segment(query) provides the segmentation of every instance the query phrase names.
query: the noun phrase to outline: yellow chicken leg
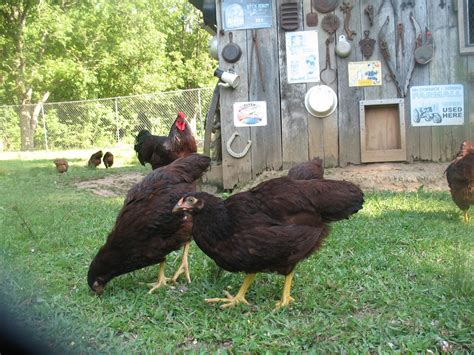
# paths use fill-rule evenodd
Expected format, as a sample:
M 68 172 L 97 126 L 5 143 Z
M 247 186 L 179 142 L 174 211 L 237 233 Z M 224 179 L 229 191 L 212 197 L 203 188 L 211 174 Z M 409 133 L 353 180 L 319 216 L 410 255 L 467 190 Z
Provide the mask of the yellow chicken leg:
M 163 285 L 167 285 L 166 284 L 169 279 L 165 277 L 165 273 L 164 271 L 165 267 L 165 263 L 164 261 L 160 263 L 160 265 L 159 272 L 157 282 L 155 283 L 150 283 L 147 285 L 151 287 L 151 288 L 148 293 L 150 294 L 154 292 L 153 291 L 159 288 Z
M 464 215 L 464 222 L 466 222 L 466 223 L 470 221 L 470 217 L 468 211 L 469 210 L 465 210 L 463 215 Z
M 294 272 L 293 270 L 290 274 L 286 275 L 285 280 L 282 297 L 282 299 L 276 303 L 276 310 L 284 306 L 288 306 L 290 302 L 294 301 L 294 298 L 291 297 L 290 294 L 293 276 L 294 276 Z
M 174 284 L 175 283 L 180 275 L 184 272 L 186 278 L 189 284 L 191 282 L 189 269 L 188 264 L 188 255 L 190 246 L 190 242 L 184 246 L 182 258 L 181 263 L 179 267 L 173 276 L 171 280 Z
M 251 274 L 248 274 L 244 280 L 242 285 L 239 290 L 236 296 L 232 296 L 231 294 L 226 291 L 225 292 L 227 298 L 216 298 L 206 299 L 205 302 L 209 303 L 220 302 L 226 303 L 220 306 L 222 309 L 235 306 L 236 305 L 242 303 L 249 305 L 249 302 L 245 298 L 246 293 L 249 287 L 253 281 L 255 277 L 255 273 Z

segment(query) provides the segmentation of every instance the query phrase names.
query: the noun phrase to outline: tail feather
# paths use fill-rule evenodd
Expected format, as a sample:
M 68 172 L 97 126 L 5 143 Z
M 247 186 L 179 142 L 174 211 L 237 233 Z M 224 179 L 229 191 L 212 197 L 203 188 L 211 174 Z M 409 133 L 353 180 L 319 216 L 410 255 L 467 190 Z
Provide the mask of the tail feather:
M 142 146 L 144 142 L 147 137 L 151 136 L 151 133 L 147 130 L 141 130 L 136 137 L 135 140 L 134 150 L 139 154 Z
M 205 171 L 209 168 L 211 160 L 210 158 L 204 155 L 194 153 L 185 157 L 177 159 L 170 164 L 155 170 L 158 174 L 171 179 L 175 182 L 181 181 L 190 183 L 202 176 Z
M 313 201 L 313 205 L 317 207 L 324 221 L 328 222 L 346 219 L 357 212 L 362 209 L 364 201 L 364 195 L 361 189 L 353 183 L 346 181 L 326 180 L 318 181 L 318 182 L 324 190 L 324 193 L 318 194 Z

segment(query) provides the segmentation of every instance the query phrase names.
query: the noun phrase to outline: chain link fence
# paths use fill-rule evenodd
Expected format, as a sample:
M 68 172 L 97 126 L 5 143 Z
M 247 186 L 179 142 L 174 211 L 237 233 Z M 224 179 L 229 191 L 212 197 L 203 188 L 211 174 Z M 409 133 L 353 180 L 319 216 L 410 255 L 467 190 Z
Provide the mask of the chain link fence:
M 179 111 L 184 111 L 198 141 L 202 143 L 205 126 L 205 118 L 212 98 L 213 88 L 203 88 L 114 98 L 104 99 L 43 104 L 38 116 L 36 129 L 34 135 L 34 150 L 61 150 L 84 149 L 121 144 L 132 144 L 138 132 L 143 129 L 147 129 L 155 135 L 168 135 L 169 130 Z M 17 151 L 21 149 L 20 120 L 20 112 L 21 106 L 0 106 L 0 151 Z M 29 105 L 24 108 L 32 118 L 35 105 Z

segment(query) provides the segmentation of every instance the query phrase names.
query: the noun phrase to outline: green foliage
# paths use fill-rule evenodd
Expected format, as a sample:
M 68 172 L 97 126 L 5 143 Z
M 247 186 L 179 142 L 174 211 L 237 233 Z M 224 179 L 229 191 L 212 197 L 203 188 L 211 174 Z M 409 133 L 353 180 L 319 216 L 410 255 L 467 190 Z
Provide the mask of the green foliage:
M 18 113 L 11 107 L 7 108 L 9 109 L 5 108 L 0 110 L 1 114 L 0 115 L 0 151 L 11 151 L 20 149 L 20 131 L 18 123 Z
M 155 279 L 158 267 L 151 267 L 118 277 L 111 281 L 102 297 L 93 296 L 88 289 L 85 276 L 90 262 L 112 227 L 123 200 L 123 196 L 105 198 L 77 188 L 77 182 L 133 172 L 144 174 L 150 169 L 138 166 L 135 157 L 132 165 L 118 153 L 117 168 L 90 170 L 84 167 L 89 154 L 80 159 L 70 159 L 70 171 L 59 176 L 50 160 L 4 160 L 0 167 L 0 293 L 19 322 L 35 332 L 36 336 L 64 352 L 94 353 L 217 352 L 248 353 L 440 353 L 444 351 L 468 353 L 474 348 L 473 286 L 474 282 L 472 224 L 461 223 L 461 214 L 447 193 L 367 193 L 364 209 L 349 220 L 335 223 L 330 235 L 319 252 L 297 266 L 292 295 L 297 300 L 288 308 L 273 313 L 274 303 L 281 295 L 283 277 L 259 273 L 247 296 L 253 306 L 241 306 L 223 311 L 202 301 L 206 297 L 220 297 L 225 288 L 234 294 L 242 282 L 243 275 L 224 273 L 217 278 L 214 263 L 193 244 L 190 257 L 192 283 L 188 285 L 181 280 L 176 286 L 163 288 L 148 296 L 145 283 Z M 173 253 L 168 259 L 166 270 L 169 276 L 179 264 L 180 253 Z
M 24 0 L 20 1 L 8 1 L 0 5 L 0 14 L 7 16 L 25 10 L 27 15 L 24 29 L 18 19 L 0 23 L 0 50 L 2 57 L 0 64 L 0 77 L 5 82 L 0 94 L 0 104 L 17 104 L 24 93 L 15 83 L 20 82 L 23 89 L 32 87 L 35 101 L 46 91 L 52 92 L 48 101 L 64 101 L 105 97 L 123 96 L 133 94 L 208 86 L 213 79 L 212 74 L 216 62 L 208 55 L 207 44 L 209 36 L 199 25 L 199 12 L 185 0 L 152 2 L 143 0 L 125 1 L 92 0 L 86 1 L 57 1 L 51 0 L 37 1 Z M 27 64 L 22 72 L 18 67 L 19 60 Z M 23 45 L 23 51 L 17 52 L 18 40 Z

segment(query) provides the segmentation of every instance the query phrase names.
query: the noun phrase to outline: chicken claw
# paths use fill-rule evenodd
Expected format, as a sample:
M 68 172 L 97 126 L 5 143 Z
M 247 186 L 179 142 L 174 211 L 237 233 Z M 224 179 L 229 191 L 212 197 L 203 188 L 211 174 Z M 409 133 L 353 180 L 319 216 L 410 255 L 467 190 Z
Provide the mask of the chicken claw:
M 184 246 L 182 260 L 180 265 L 179 267 L 171 279 L 171 283 L 176 283 L 177 280 L 180 275 L 184 272 L 188 283 L 192 282 L 191 281 L 189 268 L 188 263 L 188 256 L 190 245 L 190 243 L 188 243 Z
M 152 294 L 153 292 L 154 291 L 159 288 L 163 285 L 166 285 L 167 281 L 171 280 L 170 279 L 165 277 L 164 269 L 165 267 L 165 262 L 161 262 L 160 265 L 159 273 L 157 282 L 148 284 L 151 288 L 148 293 L 148 294 Z
M 292 280 L 294 275 L 294 271 L 293 270 L 290 274 L 286 275 L 285 280 L 282 297 L 281 300 L 276 303 L 276 307 L 275 310 L 281 309 L 280 308 L 288 305 L 295 300 L 290 295 Z
M 221 309 L 229 308 L 241 303 L 243 303 L 247 305 L 251 304 L 246 300 L 244 296 L 239 296 L 239 294 L 237 294 L 234 298 L 229 292 L 225 291 L 223 292 L 225 293 L 227 298 L 215 298 L 205 299 L 206 304 L 207 303 L 212 303 L 221 302 L 226 303 L 220 306 Z
M 290 302 L 296 301 L 295 300 L 293 297 L 289 296 L 285 298 L 284 298 L 276 303 L 275 311 L 281 308 L 290 304 Z
M 221 302 L 226 303 L 220 306 L 221 309 L 232 307 L 238 304 L 243 303 L 247 305 L 251 304 L 245 299 L 245 295 L 255 276 L 255 274 L 248 274 L 245 279 L 236 296 L 232 296 L 229 292 L 225 291 L 224 292 L 227 298 L 217 298 L 205 299 L 205 303 L 209 303 Z

